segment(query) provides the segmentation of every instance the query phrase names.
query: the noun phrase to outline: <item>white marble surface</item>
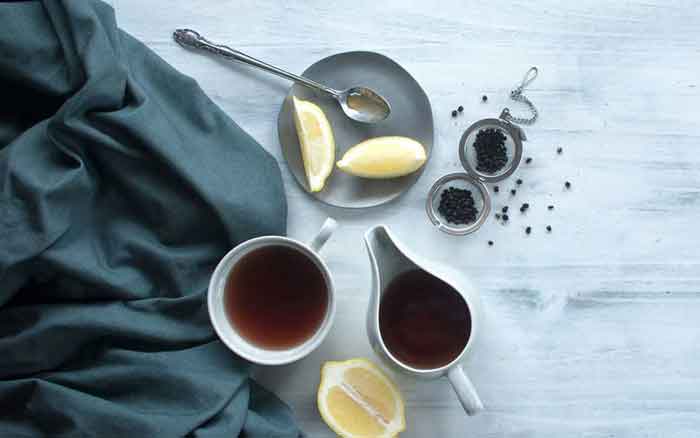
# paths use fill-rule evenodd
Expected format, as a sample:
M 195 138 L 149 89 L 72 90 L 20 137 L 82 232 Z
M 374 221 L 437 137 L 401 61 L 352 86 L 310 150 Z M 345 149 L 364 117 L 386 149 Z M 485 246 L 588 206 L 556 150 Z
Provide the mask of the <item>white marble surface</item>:
M 323 252 L 336 278 L 339 294 L 338 318 L 329 338 L 314 355 L 292 366 L 258 371 L 259 378 L 292 406 L 311 437 L 333 437 L 318 416 L 314 402 L 320 364 L 325 360 L 372 355 L 363 326 L 369 286 L 369 265 L 360 238 L 369 226 L 384 221 L 412 248 L 467 272 L 481 290 L 487 322 L 473 359 L 464 364 L 485 401 L 486 411 L 476 418 L 466 418 L 446 381 L 420 382 L 398 377 L 407 401 L 408 428 L 402 437 L 696 437 L 700 432 L 700 132 L 700 10 L 694 0 L 583 1 L 442 1 L 439 7 L 427 1 L 314 1 L 113 0 L 120 24 L 181 71 L 196 78 L 213 100 L 279 159 L 275 118 L 288 83 L 238 65 L 232 65 L 179 49 L 169 37 L 174 27 L 189 26 L 260 58 L 298 72 L 322 56 L 354 49 L 374 50 L 394 58 L 416 77 L 432 100 L 437 131 L 435 152 L 422 179 L 399 201 L 377 209 L 354 212 L 323 207 L 304 194 L 281 162 L 289 204 L 289 234 L 306 240 L 329 214 L 340 220 L 341 228 Z M 507 93 L 531 64 L 542 70 L 529 95 L 542 111 L 541 121 L 530 129 L 526 152 L 535 162 L 518 172 L 525 182 L 514 201 L 501 192 L 495 205 L 530 202 L 532 212 L 504 227 L 490 220 L 478 234 L 460 239 L 441 234 L 429 226 L 422 208 L 430 182 L 446 172 L 460 170 L 456 145 L 463 128 L 478 118 L 497 115 L 507 100 Z M 466 113 L 455 122 L 448 113 L 462 103 Z M 561 189 L 566 179 L 574 183 L 570 194 Z M 524 237 L 524 225 L 534 226 L 533 235 Z M 551 236 L 544 233 L 546 223 L 555 228 Z M 489 95 L 489 104 L 478 102 L 483 93 Z M 555 155 L 556 146 L 564 147 L 564 155 Z M 557 206 L 551 213 L 544 207 L 551 202 Z

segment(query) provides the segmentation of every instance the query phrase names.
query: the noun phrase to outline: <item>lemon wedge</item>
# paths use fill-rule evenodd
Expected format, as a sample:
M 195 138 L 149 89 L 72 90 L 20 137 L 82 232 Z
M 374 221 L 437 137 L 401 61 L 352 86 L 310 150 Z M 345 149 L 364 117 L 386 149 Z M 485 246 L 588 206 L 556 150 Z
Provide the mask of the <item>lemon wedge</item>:
M 326 362 L 321 369 L 321 380 L 317 395 L 318 408 L 323 419 L 334 432 L 344 438 L 389 438 L 394 437 L 405 428 L 404 400 L 396 385 L 375 365 L 367 359 L 353 359 L 341 362 Z
M 424 164 L 427 158 L 425 149 L 421 143 L 410 138 L 397 136 L 388 136 L 384 137 L 378 137 L 366 140 L 350 148 L 337 163 L 338 168 L 347 173 L 357 176 L 368 178 L 392 178 L 406 175 L 416 171 Z
M 328 120 L 321 108 L 312 102 L 299 99 L 293 96 L 294 119 L 297 133 L 299 139 L 305 172 L 310 192 L 317 192 L 322 190 L 328 177 L 332 172 L 335 159 L 335 142 L 332 129 Z

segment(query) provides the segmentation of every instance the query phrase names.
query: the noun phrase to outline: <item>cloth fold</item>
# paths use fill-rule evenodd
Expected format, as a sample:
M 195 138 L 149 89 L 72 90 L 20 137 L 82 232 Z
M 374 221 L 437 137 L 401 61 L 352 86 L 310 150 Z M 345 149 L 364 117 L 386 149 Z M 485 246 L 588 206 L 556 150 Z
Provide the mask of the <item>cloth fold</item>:
M 214 334 L 207 315 L 205 299 L 209 277 L 219 259 L 238 242 L 260 235 L 286 233 L 286 204 L 279 170 L 273 158 L 211 102 L 193 80 L 180 74 L 134 38 L 117 28 L 112 7 L 95 0 L 48 1 L 0 3 L 0 158 L 0 436 L 199 436 L 300 437 L 289 409 L 274 396 L 249 379 L 249 365 L 229 352 Z

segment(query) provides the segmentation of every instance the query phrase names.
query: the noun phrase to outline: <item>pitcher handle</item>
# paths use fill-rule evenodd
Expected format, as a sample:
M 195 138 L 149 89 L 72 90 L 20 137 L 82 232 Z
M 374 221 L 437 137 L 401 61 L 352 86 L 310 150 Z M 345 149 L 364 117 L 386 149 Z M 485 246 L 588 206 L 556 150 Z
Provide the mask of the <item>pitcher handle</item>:
M 447 376 L 460 401 L 461 404 L 466 413 L 471 416 L 476 414 L 483 410 L 484 408 L 483 404 L 474 386 L 464 371 L 460 364 L 457 364 L 449 369 Z
M 317 235 L 313 238 L 309 245 L 314 252 L 319 252 L 337 228 L 339 224 L 334 219 L 329 217 L 325 221 Z

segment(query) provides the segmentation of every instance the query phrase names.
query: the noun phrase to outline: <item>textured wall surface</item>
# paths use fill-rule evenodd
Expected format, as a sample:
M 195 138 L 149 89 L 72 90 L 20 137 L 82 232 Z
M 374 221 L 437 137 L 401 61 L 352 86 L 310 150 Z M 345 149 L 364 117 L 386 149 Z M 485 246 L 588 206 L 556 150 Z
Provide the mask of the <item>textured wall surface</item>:
M 252 55 L 298 72 L 323 56 L 355 49 L 379 51 L 398 61 L 422 84 L 433 103 L 437 142 L 426 172 L 412 189 L 393 204 L 357 213 L 324 207 L 304 194 L 281 162 L 290 209 L 289 233 L 308 240 L 327 215 L 337 218 L 342 226 L 323 251 L 336 280 L 339 297 L 337 320 L 329 338 L 315 354 L 292 366 L 258 370 L 259 379 L 294 407 L 304 428 L 314 437 L 333 437 L 319 418 L 314 401 L 322 361 L 362 356 L 374 357 L 365 336 L 364 315 L 370 282 L 368 262 L 361 239 L 366 228 L 386 222 L 409 247 L 467 272 L 481 291 L 487 321 L 474 354 L 465 364 L 488 409 L 478 417 L 466 418 L 446 381 L 420 382 L 396 376 L 407 399 L 408 428 L 402 437 L 649 437 L 682 438 L 698 436 L 700 425 L 700 117 L 700 11 L 694 1 L 449 1 L 436 6 L 426 1 L 309 1 L 113 0 L 121 26 L 139 38 L 178 69 L 195 78 L 215 102 L 280 160 L 276 129 L 276 115 L 289 84 L 244 66 L 226 63 L 178 48 L 169 37 L 174 28 L 188 26 Z M 497 115 L 506 103 L 516 112 L 522 107 L 508 102 L 508 92 L 531 64 L 539 66 L 541 73 L 528 94 L 541 110 L 541 120 L 527 131 L 526 154 L 535 160 L 518 172 L 524 183 L 515 199 L 500 191 L 493 207 L 530 202 L 530 212 L 523 219 L 516 210 L 509 226 L 491 220 L 475 235 L 459 238 L 441 234 L 429 225 L 422 206 L 433 179 L 460 168 L 456 145 L 464 128 L 477 119 Z M 453 120 L 449 112 L 461 104 L 465 115 Z M 562 189 L 565 179 L 574 185 L 568 193 Z M 532 236 L 523 234 L 526 225 L 533 226 Z M 490 96 L 487 105 L 480 102 L 482 93 Z M 500 185 L 509 190 L 513 180 Z

